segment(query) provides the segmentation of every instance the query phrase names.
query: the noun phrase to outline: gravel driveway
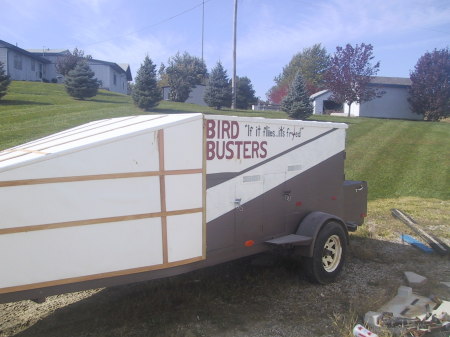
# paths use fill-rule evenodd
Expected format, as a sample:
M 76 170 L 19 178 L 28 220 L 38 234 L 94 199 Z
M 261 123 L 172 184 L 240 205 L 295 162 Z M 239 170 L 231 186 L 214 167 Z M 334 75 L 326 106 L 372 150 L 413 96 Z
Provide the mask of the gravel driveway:
M 185 337 L 202 336 L 234 337 L 349 336 L 355 318 L 360 320 L 366 311 L 375 310 L 394 296 L 399 286 L 406 284 L 403 271 L 413 271 L 427 277 L 429 282 L 416 292 L 426 295 L 433 294 L 445 299 L 450 299 L 450 292 L 439 281 L 450 281 L 450 266 L 448 258 L 425 254 L 407 245 L 383 240 L 352 236 L 350 249 L 344 271 L 336 283 L 324 286 L 307 283 L 303 273 L 301 263 L 292 258 L 276 257 L 266 254 L 225 264 L 172 278 L 119 287 L 54 296 L 42 304 L 26 301 L 0 305 L 0 336 L 35 336 L 181 336 Z

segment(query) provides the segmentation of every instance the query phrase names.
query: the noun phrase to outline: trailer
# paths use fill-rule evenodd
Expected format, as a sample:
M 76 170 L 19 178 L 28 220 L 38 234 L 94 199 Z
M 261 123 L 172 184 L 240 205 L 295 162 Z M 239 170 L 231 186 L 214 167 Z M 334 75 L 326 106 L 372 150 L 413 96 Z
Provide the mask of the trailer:
M 347 234 L 362 224 L 367 211 L 367 184 L 363 181 L 345 181 L 344 172 L 346 124 L 339 123 L 192 114 L 149 115 L 114 118 L 92 122 L 0 152 L 0 303 L 25 299 L 40 299 L 54 294 L 124 284 L 176 275 L 270 250 L 294 252 L 304 259 L 305 271 L 308 278 L 319 283 L 333 282 L 342 269 L 349 239 Z

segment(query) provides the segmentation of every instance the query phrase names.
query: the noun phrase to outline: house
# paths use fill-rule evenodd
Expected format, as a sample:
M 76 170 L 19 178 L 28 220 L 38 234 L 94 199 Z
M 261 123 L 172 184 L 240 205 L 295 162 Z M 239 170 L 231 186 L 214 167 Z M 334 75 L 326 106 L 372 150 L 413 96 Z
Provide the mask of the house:
M 4 65 L 5 72 L 14 80 L 31 81 L 40 81 L 47 78 L 48 65 L 51 64 L 49 60 L 38 55 L 29 52 L 16 46 L 1 40 L 0 41 L 0 60 Z
M 88 63 L 90 67 L 94 72 L 96 77 L 101 83 L 100 87 L 107 90 L 124 94 L 127 94 L 128 90 L 128 81 L 132 81 L 132 77 L 129 65 L 127 64 L 118 64 L 110 62 L 93 59 L 89 59 Z
M 56 71 L 56 65 L 57 59 L 66 55 L 70 54 L 70 51 L 66 49 L 27 49 L 26 51 L 34 55 L 39 56 L 49 61 L 49 65 L 47 66 L 45 79 L 49 81 L 60 83 L 64 83 L 64 77 Z
M 5 64 L 6 73 L 10 76 L 12 80 L 35 81 L 49 81 L 57 83 L 64 83 L 64 77 L 57 72 L 56 65 L 58 58 L 63 57 L 68 54 L 70 54 L 70 50 L 60 49 L 30 49 L 26 50 L 0 40 L 0 61 Z M 96 78 L 100 81 L 100 88 L 123 94 L 127 94 L 128 90 L 128 81 L 132 81 L 132 75 L 128 64 L 118 64 L 111 62 L 93 59 L 89 59 L 88 64 L 94 73 Z
M 207 106 L 206 102 L 204 100 L 204 95 L 206 87 L 205 85 L 195 85 L 191 90 L 189 94 L 189 96 L 185 102 L 186 103 L 196 104 L 199 105 L 203 106 Z M 162 92 L 163 100 L 171 100 L 169 99 L 170 91 L 170 86 L 163 86 L 162 88 Z
M 411 81 L 409 78 L 390 77 L 373 77 L 369 85 L 375 87 L 383 93 L 381 97 L 372 100 L 367 102 L 357 103 L 353 103 L 350 110 L 351 116 L 401 119 L 422 120 L 422 116 L 412 112 L 408 100 Z M 347 116 L 349 108 L 347 104 L 339 104 L 331 100 L 332 92 L 329 90 L 323 90 L 310 96 L 313 107 L 313 114 L 318 115 L 329 114 Z
M 127 94 L 128 88 L 128 81 L 132 81 L 132 75 L 128 64 L 121 64 L 121 65 L 111 62 L 94 59 L 89 59 L 88 63 L 91 69 L 95 73 L 95 77 L 100 81 L 100 88 L 119 93 Z M 49 80 L 50 79 L 54 82 L 62 83 L 64 80 L 63 76 L 57 72 L 56 67 L 58 58 L 64 57 L 65 55 L 70 54 L 70 50 L 54 49 L 38 50 L 28 49 L 28 51 L 36 55 L 40 55 L 51 62 L 47 72 Z

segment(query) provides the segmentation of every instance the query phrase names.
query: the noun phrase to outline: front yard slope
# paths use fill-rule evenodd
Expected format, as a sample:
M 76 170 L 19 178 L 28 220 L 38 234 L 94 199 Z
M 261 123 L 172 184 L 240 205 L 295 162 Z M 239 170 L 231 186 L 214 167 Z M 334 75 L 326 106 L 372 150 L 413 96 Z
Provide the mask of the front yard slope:
M 359 119 L 353 120 L 348 132 L 346 171 L 348 179 L 363 179 L 369 182 L 369 196 L 371 200 L 388 198 L 409 197 L 433 198 L 443 200 L 450 200 L 450 123 L 373 119 Z

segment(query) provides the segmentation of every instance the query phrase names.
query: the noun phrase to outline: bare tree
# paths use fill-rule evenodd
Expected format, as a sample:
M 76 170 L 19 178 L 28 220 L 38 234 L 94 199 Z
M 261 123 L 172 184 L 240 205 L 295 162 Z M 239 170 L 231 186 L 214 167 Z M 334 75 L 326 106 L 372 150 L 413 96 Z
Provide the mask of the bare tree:
M 69 52 L 63 56 L 57 58 L 56 65 L 56 69 L 61 75 L 66 76 L 71 70 L 75 69 L 76 66 L 79 61 L 84 60 L 88 60 L 92 59 L 92 55 L 84 55 L 84 51 L 76 48 L 72 51 L 74 52 Z

